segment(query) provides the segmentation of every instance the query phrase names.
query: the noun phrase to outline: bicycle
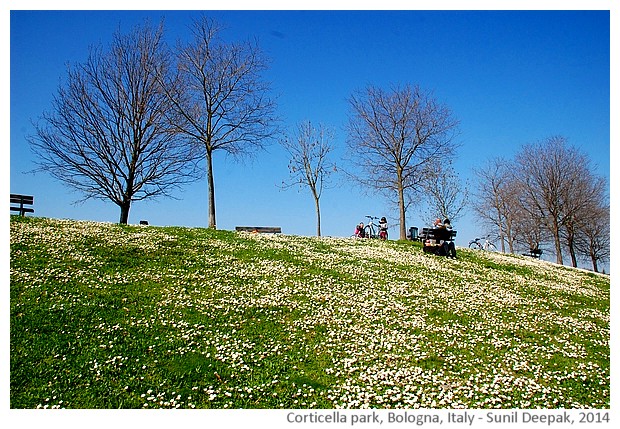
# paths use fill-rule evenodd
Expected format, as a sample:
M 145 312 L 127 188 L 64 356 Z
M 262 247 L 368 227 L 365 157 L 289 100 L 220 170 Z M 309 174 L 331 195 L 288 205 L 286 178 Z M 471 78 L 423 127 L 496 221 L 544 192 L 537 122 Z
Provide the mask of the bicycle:
M 376 226 L 373 221 L 379 219 L 379 217 L 376 217 L 367 215 L 366 217 L 370 220 L 364 228 L 365 237 L 368 238 L 377 238 L 378 236 L 376 232 Z
M 470 241 L 469 244 L 469 248 L 471 249 L 475 249 L 489 251 L 497 251 L 497 249 L 495 245 L 490 241 L 489 240 L 489 236 L 487 236 L 482 244 L 481 241 L 480 243 L 481 238 L 474 238 L 476 239 Z

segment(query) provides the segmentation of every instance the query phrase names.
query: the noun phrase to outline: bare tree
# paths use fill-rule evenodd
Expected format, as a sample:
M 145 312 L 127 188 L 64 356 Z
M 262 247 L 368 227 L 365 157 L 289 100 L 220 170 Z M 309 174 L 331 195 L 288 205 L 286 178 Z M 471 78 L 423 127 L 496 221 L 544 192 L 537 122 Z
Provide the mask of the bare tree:
M 475 198 L 477 203 L 473 208 L 484 224 L 488 225 L 500 238 L 501 252 L 506 252 L 506 242 L 510 253 L 515 253 L 515 228 L 519 211 L 511 164 L 502 158 L 493 158 L 481 167 L 473 170 L 478 179 L 476 194 Z
M 333 138 L 333 132 L 321 124 L 316 128 L 308 121 L 299 124 L 295 135 L 282 141 L 282 145 L 290 155 L 289 168 L 291 182 L 282 182 L 285 187 L 300 185 L 309 187 L 314 199 L 317 219 L 317 236 L 321 236 L 321 223 L 320 200 L 323 189 L 327 184 L 330 176 L 336 169 L 335 164 L 329 160 L 329 155 L 333 150 L 332 142 Z
M 576 156 L 576 152 L 567 148 L 563 137 L 555 136 L 537 144 L 524 146 L 516 158 L 520 188 L 522 192 L 522 207 L 529 209 L 530 217 L 537 220 L 547 228 L 553 234 L 557 264 L 563 264 L 561 236 L 560 234 L 564 216 L 562 193 L 564 187 L 569 186 L 570 169 L 569 167 L 572 157 Z
M 351 96 L 349 100 L 351 111 L 348 128 L 348 144 L 353 162 L 360 170 L 352 174 L 361 185 L 382 191 L 389 195 L 395 195 L 398 201 L 400 226 L 400 239 L 406 239 L 406 224 L 407 194 L 420 191 L 427 175 L 426 171 L 438 163 L 447 162 L 454 153 L 453 140 L 458 123 L 453 117 L 448 107 L 435 100 L 431 94 L 423 91 L 417 86 L 413 87 L 407 86 L 386 91 L 373 86 L 368 86 L 365 92 L 359 92 Z
M 177 131 L 185 136 L 195 144 L 202 146 L 206 154 L 206 173 L 208 188 L 209 227 L 216 228 L 215 186 L 213 166 L 213 156 L 216 151 L 223 151 L 237 157 L 248 154 L 257 149 L 261 149 L 278 131 L 275 125 L 275 102 L 269 97 L 270 85 L 261 79 L 261 74 L 267 67 L 267 61 L 257 45 L 251 42 L 227 43 L 219 38 L 221 28 L 215 21 L 203 17 L 195 21 L 192 28 L 193 40 L 178 47 L 178 67 L 181 86 L 168 85 L 168 96 L 175 104 L 175 111 L 185 119 L 179 123 Z
M 512 253 L 514 244 L 526 249 L 551 244 L 557 257 L 557 263 L 563 263 L 562 251 L 567 250 L 571 258 L 571 264 L 576 268 L 578 259 L 586 257 L 591 260 L 596 271 L 596 261 L 605 261 L 609 254 L 608 209 L 606 219 L 603 214 L 608 204 L 606 199 L 607 181 L 594 174 L 587 155 L 568 145 L 565 138 L 556 136 L 535 144 L 525 145 L 512 162 L 493 158 L 482 168 L 475 171 L 479 179 L 476 210 L 481 219 L 498 230 L 501 238 L 505 233 Z
M 461 217 L 468 202 L 469 194 L 468 188 L 462 184 L 450 161 L 447 163 L 437 163 L 435 170 L 429 172 L 427 180 L 423 185 L 429 209 L 429 223 L 438 216 L 443 219 L 449 218 L 453 224 Z
M 601 213 L 605 212 L 600 207 L 605 207 L 606 189 L 606 181 L 602 178 L 595 176 L 590 167 L 590 161 L 584 154 L 575 159 L 568 186 L 563 189 L 561 197 L 563 202 L 563 220 L 561 233 L 564 244 L 569 253 L 573 267 L 577 267 L 578 253 L 580 252 L 578 241 L 583 239 L 584 230 L 593 230 L 589 225 L 592 221 L 592 215 L 596 218 L 596 222 L 603 221 L 608 224 L 609 220 L 601 219 Z M 589 247 L 586 252 L 582 244 L 581 249 L 585 256 L 591 258 L 591 252 Z M 585 239 L 591 244 L 590 236 Z
M 512 228 L 513 245 L 525 251 L 537 248 L 546 249 L 550 242 L 553 247 L 554 240 L 552 235 L 546 224 L 541 221 L 539 216 L 533 216 L 532 213 L 536 213 L 536 209 L 528 198 L 524 198 L 524 194 L 518 186 L 518 182 L 513 182 L 514 187 L 515 206 L 513 207 Z
M 67 83 L 60 87 L 53 101 L 52 112 L 42 114 L 42 120 L 35 125 L 36 134 L 29 138 L 32 149 L 38 157 L 39 170 L 44 171 L 82 193 L 85 200 L 92 198 L 111 201 L 120 207 L 120 223 L 127 223 L 132 202 L 169 194 L 171 190 L 196 178 L 193 161 L 197 153 L 179 142 L 170 126 L 170 121 L 178 119 L 169 117 L 171 107 L 168 98 L 163 95 L 156 76 L 167 75 L 170 65 L 170 60 L 162 39 L 164 29 L 162 22 L 156 29 L 147 24 L 125 35 L 119 32 L 115 34 L 109 50 L 105 51 L 100 47 L 92 48 L 86 62 L 69 68 Z
M 561 136 L 554 136 L 536 144 L 524 146 L 516 158 L 517 185 L 520 190 L 520 205 L 533 221 L 540 223 L 552 235 L 558 264 L 563 264 L 563 244 L 568 249 L 573 267 L 577 265 L 577 258 L 575 243 L 579 229 L 583 227 L 587 213 L 600 206 L 601 195 L 604 195 L 605 181 L 592 175 L 589 158 L 574 147 L 568 145 L 565 138 Z
M 593 271 L 599 272 L 599 263 L 609 261 L 610 257 L 610 209 L 608 205 L 606 206 L 601 206 L 596 209 L 591 211 L 588 215 L 587 221 L 582 223 L 580 228 L 580 232 L 575 241 L 575 245 L 579 253 L 590 259 Z

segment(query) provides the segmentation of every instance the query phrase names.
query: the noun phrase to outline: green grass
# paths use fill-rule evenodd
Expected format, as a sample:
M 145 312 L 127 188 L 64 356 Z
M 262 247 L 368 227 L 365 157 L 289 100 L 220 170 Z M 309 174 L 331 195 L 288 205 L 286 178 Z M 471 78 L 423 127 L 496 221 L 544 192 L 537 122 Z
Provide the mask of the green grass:
M 11 217 L 10 350 L 10 403 L 12 408 L 460 408 L 610 408 L 609 277 L 563 267 L 523 257 L 459 249 L 457 261 L 424 254 L 418 244 L 405 242 L 261 235 L 187 228 L 134 227 L 99 223 Z

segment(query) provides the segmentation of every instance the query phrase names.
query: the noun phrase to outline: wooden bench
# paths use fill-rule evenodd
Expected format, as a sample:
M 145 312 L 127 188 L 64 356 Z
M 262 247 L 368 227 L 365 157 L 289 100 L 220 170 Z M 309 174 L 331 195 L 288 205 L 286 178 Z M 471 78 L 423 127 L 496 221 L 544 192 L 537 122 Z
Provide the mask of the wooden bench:
M 33 205 L 34 201 L 34 196 L 29 196 L 17 194 L 10 194 L 10 204 L 11 202 L 10 211 L 19 211 L 20 216 L 25 216 L 26 213 L 34 213 L 34 208 L 25 207 L 25 205 Z M 19 206 L 13 206 L 13 204 L 19 204 Z
M 543 251 L 537 247 L 536 248 L 530 249 L 529 253 L 524 253 L 521 255 L 539 259 L 540 259 L 541 255 L 542 255 Z
M 274 234 L 281 233 L 281 227 L 254 227 L 238 226 L 235 228 L 237 232 L 238 231 L 257 233 L 269 233 Z

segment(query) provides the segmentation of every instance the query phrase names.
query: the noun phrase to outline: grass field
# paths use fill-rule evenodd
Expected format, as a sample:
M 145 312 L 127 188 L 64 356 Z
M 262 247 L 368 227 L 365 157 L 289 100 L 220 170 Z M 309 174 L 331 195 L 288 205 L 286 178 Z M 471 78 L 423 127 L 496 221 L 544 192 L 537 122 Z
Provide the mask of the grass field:
M 426 255 L 416 243 L 248 234 L 204 229 L 123 226 L 114 224 L 11 217 L 10 230 L 10 408 L 610 408 L 610 277 L 520 257 L 458 249 L 458 260 Z

